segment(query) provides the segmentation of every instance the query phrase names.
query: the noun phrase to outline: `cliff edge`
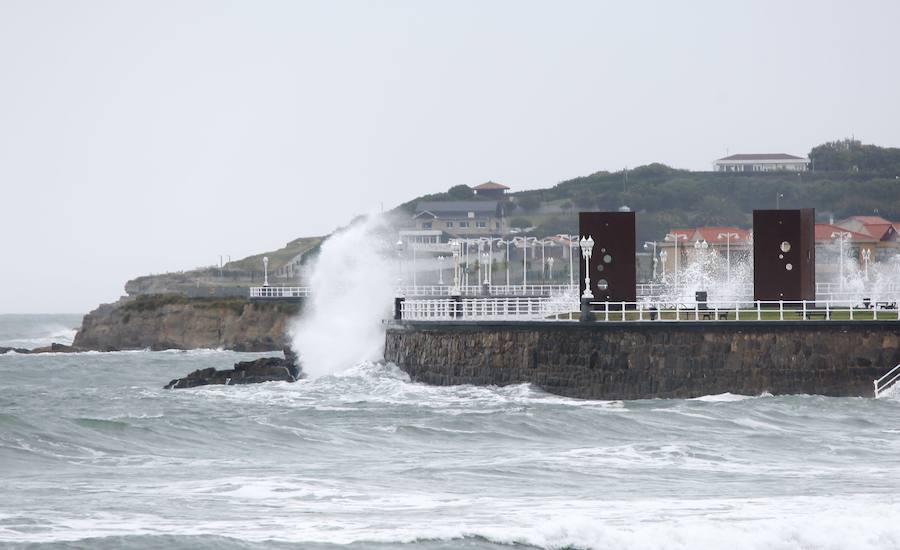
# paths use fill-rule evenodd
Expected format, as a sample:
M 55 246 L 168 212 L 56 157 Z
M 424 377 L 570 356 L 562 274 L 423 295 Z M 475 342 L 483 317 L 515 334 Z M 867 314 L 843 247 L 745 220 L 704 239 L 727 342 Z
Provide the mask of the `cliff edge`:
M 301 311 L 303 303 L 269 302 L 256 302 L 241 298 L 192 298 L 170 294 L 160 294 L 124 298 L 112 304 L 104 304 L 86 315 L 73 343 L 76 348 L 102 351 L 150 348 L 154 350 L 171 349 L 221 348 L 239 351 L 279 351 L 288 345 L 287 331 L 289 320 Z

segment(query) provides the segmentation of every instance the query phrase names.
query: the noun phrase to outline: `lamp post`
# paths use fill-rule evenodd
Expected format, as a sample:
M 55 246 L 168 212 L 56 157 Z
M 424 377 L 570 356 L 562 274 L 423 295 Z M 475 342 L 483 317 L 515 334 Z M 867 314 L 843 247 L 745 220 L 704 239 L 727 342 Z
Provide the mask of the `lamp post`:
M 549 277 L 552 284 L 553 278 L 553 266 L 555 261 L 553 257 L 548 258 L 549 270 Z
M 840 290 L 844 289 L 844 242 L 850 239 L 852 233 L 848 232 L 833 232 L 830 238 L 839 240 L 839 256 L 840 254 L 839 263 L 839 278 L 840 276 L 839 285 Z
M 643 244 L 643 248 L 646 250 L 650 247 L 652 247 L 652 280 L 655 280 L 657 276 L 657 243 L 654 241 L 648 241 Z
M 870 258 L 871 249 L 866 248 L 862 250 L 862 255 L 864 262 L 864 272 L 865 280 L 868 281 L 869 279 L 869 271 L 868 267 Z
M 437 257 L 437 258 L 439 266 L 439 279 L 438 283 L 439 285 L 443 285 L 444 284 L 443 277 L 443 272 L 445 256 L 441 255 Z
M 739 239 L 739 234 L 732 232 L 727 232 L 725 233 L 719 233 L 716 238 L 719 239 L 726 238 L 726 261 L 727 277 L 727 281 L 730 285 L 731 280 L 730 275 L 730 267 L 731 263 L 730 258 L 730 241 L 732 238 Z
M 580 240 L 580 245 L 582 253 L 582 256 L 585 262 L 585 289 L 582 298 L 592 299 L 594 297 L 591 291 L 590 284 L 590 280 L 589 261 L 591 257 L 594 244 L 594 241 L 590 235 L 586 238 L 582 236 Z
M 264 281 L 263 285 L 264 287 L 268 287 L 269 286 L 268 279 L 268 265 L 269 261 L 267 256 L 263 258 L 264 270 Z
M 398 263 L 398 268 L 397 287 L 398 295 L 402 295 L 403 273 L 403 252 L 404 244 L 402 240 L 403 239 L 399 239 L 395 244 L 395 249 L 397 253 Z
M 667 280 L 666 273 L 666 260 L 668 256 L 666 249 L 659 252 L 659 257 L 662 262 L 663 266 L 663 280 Z
M 514 241 L 511 239 L 498 239 L 498 245 L 505 245 L 506 249 L 506 282 L 507 292 L 510 282 L 510 250 L 509 246 Z
M 490 285 L 490 274 L 489 270 L 490 254 L 487 252 L 481 252 L 482 262 L 482 269 L 484 276 L 483 285 Z
M 685 234 L 669 233 L 665 236 L 665 241 L 674 241 L 674 254 L 675 256 L 674 261 L 675 283 L 676 294 L 680 292 L 679 283 L 679 263 L 678 242 L 679 238 L 685 240 L 689 237 Z
M 574 287 L 573 262 L 573 258 L 574 254 L 573 249 L 576 247 L 577 243 L 575 236 L 571 235 L 567 235 L 569 252 L 569 283 L 570 287 Z
M 454 271 L 454 275 L 453 288 L 450 293 L 458 296 L 460 293 L 459 283 L 460 284 L 459 270 L 460 264 L 460 244 L 459 240 L 452 240 L 450 244 L 453 259 Z

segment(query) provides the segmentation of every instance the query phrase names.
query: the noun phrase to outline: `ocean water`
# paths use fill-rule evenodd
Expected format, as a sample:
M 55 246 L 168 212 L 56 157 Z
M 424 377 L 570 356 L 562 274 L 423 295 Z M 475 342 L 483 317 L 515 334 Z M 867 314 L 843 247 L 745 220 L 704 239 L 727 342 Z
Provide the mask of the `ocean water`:
M 0 548 L 425 549 L 829 549 L 900 549 L 900 400 L 890 399 L 716 395 L 692 400 L 586 401 L 555 397 L 523 384 L 501 388 L 428 386 L 412 383 L 394 366 L 365 362 L 338 373 L 300 382 L 165 391 L 162 385 L 197 368 L 225 366 L 260 355 L 203 350 L 0 356 Z M 72 325 L 67 317 L 46 317 L 29 324 L 0 315 L 0 342 L 49 339 L 55 327 Z

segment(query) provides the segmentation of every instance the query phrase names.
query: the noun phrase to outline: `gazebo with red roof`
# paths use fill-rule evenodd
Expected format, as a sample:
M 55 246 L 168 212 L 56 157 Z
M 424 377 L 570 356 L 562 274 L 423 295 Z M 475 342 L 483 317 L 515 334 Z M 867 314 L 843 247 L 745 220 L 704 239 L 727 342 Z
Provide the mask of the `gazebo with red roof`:
M 501 200 L 505 199 L 506 193 L 510 188 L 502 184 L 491 181 L 489 181 L 473 188 L 476 196 L 486 198 L 497 200 Z

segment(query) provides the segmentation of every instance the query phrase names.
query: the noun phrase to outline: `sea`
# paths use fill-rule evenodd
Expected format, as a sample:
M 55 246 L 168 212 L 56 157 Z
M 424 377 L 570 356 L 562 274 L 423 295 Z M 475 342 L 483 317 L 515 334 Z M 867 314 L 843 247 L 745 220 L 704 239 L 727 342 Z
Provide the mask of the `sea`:
M 690 399 L 591 401 L 559 397 L 524 384 L 501 387 L 434 387 L 413 382 L 394 365 L 369 360 L 298 382 L 163 391 L 164 383 L 201 367 L 229 368 L 233 363 L 265 355 L 216 350 L 0 355 L 0 548 L 105 549 L 309 549 L 313 550 L 586 549 L 711 550 L 900 549 L 900 399 L 890 396 L 883 399 L 723 394 Z M 0 315 L 0 346 L 32 347 L 71 340 L 79 315 Z

